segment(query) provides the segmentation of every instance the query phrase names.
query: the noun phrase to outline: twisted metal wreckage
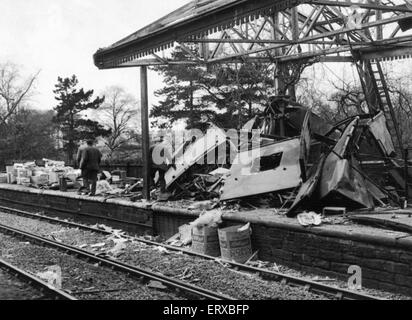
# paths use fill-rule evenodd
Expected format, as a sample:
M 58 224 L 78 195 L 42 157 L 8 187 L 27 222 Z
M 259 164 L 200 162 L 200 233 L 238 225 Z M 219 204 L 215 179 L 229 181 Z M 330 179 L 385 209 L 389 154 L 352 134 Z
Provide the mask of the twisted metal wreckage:
M 296 198 L 288 210 L 287 215 L 294 216 L 298 209 L 310 209 L 330 205 L 352 208 L 372 208 L 389 200 L 397 201 L 397 195 L 382 187 L 387 181 L 382 174 L 376 175 L 368 166 L 369 160 L 381 157 L 386 159 L 386 166 L 382 166 L 379 170 L 386 170 L 389 176 L 396 170 L 395 148 L 382 111 L 375 114 L 362 114 L 348 118 L 332 126 L 315 114 L 308 108 L 284 98 L 274 98 L 261 117 L 252 118 L 239 132 L 239 136 L 246 132 L 248 148 L 236 147 L 226 132 L 215 126 L 202 137 L 190 142 L 184 149 L 177 150 L 174 157 L 175 166 L 169 169 L 165 177 L 168 190 L 184 190 L 182 179 L 190 180 L 193 185 L 193 177 L 200 176 L 209 178 L 211 186 L 203 191 L 217 191 L 221 201 L 232 200 L 269 193 L 274 193 L 293 189 L 297 191 Z M 207 165 L 198 164 L 224 145 L 228 144 L 228 153 L 235 154 L 233 163 L 225 175 L 219 179 L 214 177 L 215 170 L 209 174 L 199 173 L 208 169 Z M 258 148 L 259 152 L 252 153 L 250 148 Z M 251 134 L 257 130 L 259 135 Z
M 101 70 L 140 67 L 142 124 L 143 193 L 145 199 L 150 200 L 150 177 L 149 128 L 147 66 L 199 65 L 206 66 L 222 63 L 262 62 L 276 65 L 275 90 L 282 95 L 287 95 L 296 101 L 295 85 L 289 81 L 289 75 L 296 75 L 293 66 L 309 63 L 352 63 L 356 65 L 367 104 L 367 111 L 359 110 L 359 115 L 329 127 L 307 108 L 289 103 L 274 101 L 267 109 L 262 118 L 252 119 L 244 129 L 261 129 L 261 156 L 245 164 L 234 163 L 227 178 L 211 175 L 208 166 L 199 167 L 195 163 L 206 154 L 212 152 L 216 137 L 208 135 L 186 146 L 188 155 L 199 148 L 186 164 L 170 169 L 166 176 L 168 188 L 184 194 L 201 190 L 201 193 L 216 192 L 224 179 L 220 200 L 231 200 L 250 196 L 296 189 L 297 195 L 288 215 L 293 215 L 297 209 L 327 203 L 349 207 L 371 207 L 389 199 L 399 202 L 398 195 L 412 197 L 406 160 L 407 156 L 383 71 L 380 62 L 395 59 L 409 59 L 412 55 L 412 0 L 372 0 L 368 1 L 346 0 L 193 0 L 169 14 L 107 47 L 98 49 L 93 57 L 96 66 Z M 176 46 L 187 53 L 187 57 L 176 60 L 171 57 Z M 217 139 L 217 145 L 225 144 L 226 138 L 223 129 Z M 183 181 L 185 177 L 190 177 L 190 185 L 195 185 L 194 191 Z M 234 148 L 234 153 L 240 158 L 243 154 Z M 199 49 L 194 52 L 189 49 L 192 45 Z M 400 172 L 403 163 L 405 173 Z

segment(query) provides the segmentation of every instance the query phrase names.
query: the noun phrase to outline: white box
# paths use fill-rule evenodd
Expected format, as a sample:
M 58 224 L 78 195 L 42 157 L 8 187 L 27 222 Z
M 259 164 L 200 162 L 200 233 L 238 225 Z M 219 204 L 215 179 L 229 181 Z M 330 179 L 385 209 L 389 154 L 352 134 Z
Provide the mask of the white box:
M 20 177 L 22 178 L 18 178 L 16 179 L 17 183 L 17 184 L 26 186 L 30 185 L 30 178 L 26 177 Z
M 49 176 L 46 174 L 43 174 L 39 175 L 30 177 L 31 183 L 37 185 L 44 185 L 48 184 L 49 181 L 48 180 Z
M 16 182 L 16 176 L 14 174 L 10 173 L 8 173 L 7 176 L 7 182 L 8 184 L 12 184 Z
M 50 171 L 48 175 L 49 184 L 50 183 L 58 183 L 59 179 L 59 174 L 57 172 L 51 171 Z
M 7 183 L 7 173 L 1 173 L 0 176 L 0 183 L 5 183 L 3 184 Z

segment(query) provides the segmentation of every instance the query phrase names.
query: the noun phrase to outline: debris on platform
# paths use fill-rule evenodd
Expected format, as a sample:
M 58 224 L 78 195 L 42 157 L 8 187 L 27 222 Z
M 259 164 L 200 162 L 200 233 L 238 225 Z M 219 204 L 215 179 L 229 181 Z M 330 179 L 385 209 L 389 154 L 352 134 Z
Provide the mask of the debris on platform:
M 199 201 L 194 203 L 188 207 L 188 209 L 193 210 L 205 211 L 213 209 L 217 204 L 216 202 L 211 200 L 206 200 L 208 201 Z
M 226 143 L 227 137 L 223 130 L 212 124 L 211 127 L 204 136 L 203 136 L 191 143 L 184 149 L 185 144 L 182 144 L 181 148 L 178 149 L 173 156 L 175 166 L 170 168 L 166 173 L 165 177 L 166 183 L 166 187 L 169 188 L 177 179 L 209 153 L 213 151 L 221 145 Z
M 348 210 L 369 209 L 400 203 L 402 199 L 399 193 L 405 184 L 403 167 L 395 161 L 396 153 L 383 111 L 375 115 L 363 114 L 349 117 L 333 125 L 318 117 L 310 109 L 284 98 L 274 98 L 262 114 L 251 119 L 238 132 L 240 146 L 235 146 L 228 132 L 212 124 L 205 135 L 184 142 L 173 152 L 173 164 L 165 174 L 168 200 L 162 203 L 167 206 L 185 208 L 202 212 L 218 208 L 225 211 L 233 211 L 275 208 L 275 213 L 295 218 L 298 213 L 310 211 L 321 212 L 326 207 L 342 207 Z M 58 190 L 60 177 L 67 179 L 69 187 L 79 185 L 80 170 L 65 166 L 64 162 L 44 159 L 44 167 L 37 166 L 34 162 L 18 163 L 7 167 L 7 173 L 0 175 L 0 182 L 4 181 L 41 188 Z M 142 200 L 143 179 L 128 180 L 124 171 L 116 170 L 112 172 L 103 171 L 97 185 L 97 194 L 106 198 L 121 198 L 131 201 Z M 202 161 L 209 157 L 215 158 L 218 149 L 224 147 L 225 154 L 217 156 L 233 159 L 233 163 L 223 161 L 218 165 Z M 155 187 L 151 193 L 157 201 L 165 200 Z M 375 159 L 383 159 L 377 168 Z
M 96 195 L 100 195 L 107 194 L 111 192 L 113 192 L 113 188 L 111 186 L 108 181 L 104 180 L 99 180 L 98 182 L 97 180 L 96 191 Z
M 350 209 L 372 208 L 398 202 L 399 198 L 393 184 L 402 185 L 403 181 L 399 166 L 391 171 L 384 167 L 386 182 L 381 181 L 383 174 L 378 175 L 369 170 L 370 159 L 384 158 L 388 166 L 394 165 L 391 157 L 395 157 L 395 150 L 383 112 L 374 115 L 362 114 L 348 118 L 334 125 L 327 123 L 307 108 L 285 98 L 275 98 L 262 114 L 251 119 L 243 128 L 243 133 L 249 133 L 247 141 L 240 141 L 243 146 L 248 145 L 249 149 L 239 149 L 229 146 L 228 152 L 235 155 L 232 165 L 212 168 L 207 164 L 199 165 L 198 161 L 212 152 L 229 140 L 224 131 L 213 125 L 213 130 L 206 133 L 202 138 L 187 142 L 176 152 L 173 161 L 177 165 L 166 173 L 167 189 L 174 193 L 174 199 L 186 199 L 195 201 L 188 208 L 201 211 L 215 208 L 214 199 L 219 199 L 218 206 L 222 209 L 235 211 L 245 207 L 252 209 L 263 208 L 277 208 L 280 214 L 286 212 L 290 218 L 305 210 L 321 212 L 324 207 L 333 205 Z M 239 160 L 245 157 L 246 152 L 252 152 L 247 162 Z M 251 132 L 255 129 L 259 130 L 260 136 L 256 137 Z M 257 148 L 257 152 L 253 153 L 253 146 Z M 207 199 L 213 202 L 203 202 Z
M 81 176 L 81 171 L 65 165 L 64 161 L 55 161 L 47 159 L 42 159 L 44 166 L 38 166 L 35 162 L 15 163 L 12 165 L 6 167 L 6 173 L 2 175 L 4 181 L 4 175 L 6 178 L 6 182 L 10 184 L 17 184 L 26 186 L 43 187 L 47 187 L 58 186 L 60 177 L 62 177 L 73 184 Z
M 310 212 L 304 212 L 297 215 L 297 219 L 300 225 L 305 226 L 318 226 L 322 224 L 322 220 L 321 215 L 312 211 Z

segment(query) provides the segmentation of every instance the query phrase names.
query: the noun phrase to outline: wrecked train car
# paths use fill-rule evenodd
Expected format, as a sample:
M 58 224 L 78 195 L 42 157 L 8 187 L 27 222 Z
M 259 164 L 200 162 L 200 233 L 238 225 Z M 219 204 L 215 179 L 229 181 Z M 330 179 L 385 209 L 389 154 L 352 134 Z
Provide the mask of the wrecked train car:
M 292 190 L 297 193 L 292 205 L 287 214 L 292 217 L 299 208 L 319 207 L 332 204 L 350 208 L 371 208 L 378 204 L 382 205 L 389 196 L 388 191 L 381 187 L 382 183 L 373 177 L 369 177 L 364 165 L 371 156 L 379 156 L 389 159 L 395 155 L 395 149 L 383 113 L 374 115 L 364 114 L 346 119 L 333 126 L 327 123 L 307 108 L 284 98 L 274 98 L 261 117 L 257 116 L 250 120 L 239 134 L 239 144 L 230 143 L 230 153 L 236 153 L 228 175 L 219 181 L 224 185 L 221 189 L 220 200 L 225 201 L 264 194 Z M 177 166 L 169 170 L 166 175 L 168 188 L 190 168 L 217 148 L 234 140 L 223 130 L 215 127 L 213 131 L 193 142 L 176 158 Z

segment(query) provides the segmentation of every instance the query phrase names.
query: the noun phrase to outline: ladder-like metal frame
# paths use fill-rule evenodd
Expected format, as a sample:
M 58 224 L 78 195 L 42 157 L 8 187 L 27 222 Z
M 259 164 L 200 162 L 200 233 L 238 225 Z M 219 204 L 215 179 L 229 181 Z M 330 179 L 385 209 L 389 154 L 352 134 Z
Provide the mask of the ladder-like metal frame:
M 390 94 L 380 62 L 377 60 L 369 60 L 364 62 L 365 63 L 372 81 L 372 84 L 375 91 L 376 98 L 380 108 L 383 112 L 385 116 L 388 129 L 392 137 L 394 144 L 395 148 L 399 157 L 403 158 L 403 150 L 402 137 L 391 100 Z

